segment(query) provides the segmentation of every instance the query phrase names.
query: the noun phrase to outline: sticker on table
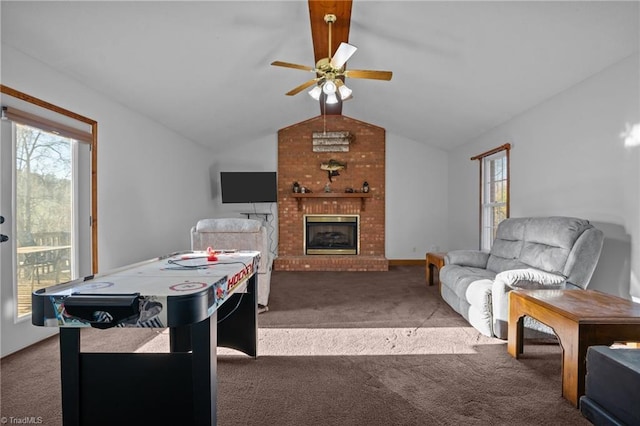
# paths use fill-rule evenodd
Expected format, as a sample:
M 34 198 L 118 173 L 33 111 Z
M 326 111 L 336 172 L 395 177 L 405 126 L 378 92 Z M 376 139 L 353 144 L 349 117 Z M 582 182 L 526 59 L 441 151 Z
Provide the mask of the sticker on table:
M 160 298 L 153 296 L 140 297 L 139 306 L 140 315 L 136 318 L 133 318 L 119 325 L 123 327 L 135 327 L 158 328 L 166 327 L 163 322 L 160 316 L 163 310 L 163 304 Z
M 64 303 L 66 296 L 50 296 L 49 298 L 51 305 L 53 308 L 53 313 L 58 326 L 75 327 L 88 327 L 91 325 L 89 321 L 84 320 L 70 315 L 67 313 L 65 308 Z M 49 325 L 53 325 L 53 318 L 45 318 L 45 323 Z
M 81 289 L 84 291 L 90 290 L 94 290 L 106 288 L 114 286 L 114 282 L 92 282 L 85 284 L 81 285 L 76 289 Z
M 169 287 L 171 290 L 176 291 L 193 291 L 204 288 L 208 285 L 206 283 L 198 282 L 184 282 L 182 283 L 176 284 Z

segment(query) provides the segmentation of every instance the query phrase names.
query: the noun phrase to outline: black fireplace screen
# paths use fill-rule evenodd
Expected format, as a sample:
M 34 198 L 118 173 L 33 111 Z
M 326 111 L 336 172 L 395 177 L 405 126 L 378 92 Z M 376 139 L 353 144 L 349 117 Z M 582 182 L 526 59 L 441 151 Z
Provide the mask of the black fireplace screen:
M 305 254 L 311 255 L 318 254 L 338 254 L 353 255 L 358 254 L 358 216 L 353 216 L 324 215 L 322 216 L 305 216 Z

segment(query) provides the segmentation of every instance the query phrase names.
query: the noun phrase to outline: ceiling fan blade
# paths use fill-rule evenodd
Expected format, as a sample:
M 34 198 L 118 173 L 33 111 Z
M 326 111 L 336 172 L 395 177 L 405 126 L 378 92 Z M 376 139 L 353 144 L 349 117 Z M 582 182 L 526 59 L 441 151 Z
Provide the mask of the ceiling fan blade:
M 392 71 L 364 70 L 347 70 L 344 72 L 344 76 L 350 78 L 373 79 L 380 80 L 384 80 L 389 81 L 392 77 Z
M 358 48 L 347 43 L 342 42 L 331 59 L 330 63 L 332 67 L 338 69 L 342 68 L 349 58 L 354 54 L 357 49 Z
M 286 93 L 286 95 L 291 96 L 298 94 L 298 93 L 307 88 L 315 84 L 319 79 L 320 78 L 316 78 L 311 80 L 310 80 L 298 86 L 290 91 Z
M 273 66 L 278 66 L 290 68 L 298 69 L 306 71 L 310 71 L 315 72 L 315 69 L 311 67 L 303 65 L 296 64 L 285 62 L 279 61 L 275 61 L 270 64 Z

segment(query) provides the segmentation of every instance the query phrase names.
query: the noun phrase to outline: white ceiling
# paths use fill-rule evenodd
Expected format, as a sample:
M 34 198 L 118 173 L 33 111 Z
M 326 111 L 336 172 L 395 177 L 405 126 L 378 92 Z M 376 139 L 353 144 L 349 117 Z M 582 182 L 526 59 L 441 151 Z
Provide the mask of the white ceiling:
M 1 41 L 43 62 L 128 107 L 143 114 L 198 143 L 219 149 L 276 134 L 277 129 L 320 115 L 319 105 L 303 92 L 292 98 L 283 94 L 313 76 L 302 71 L 269 66 L 274 59 L 313 66 L 313 53 L 307 1 L 178 1 L 42 2 L 1 0 Z M 445 149 L 460 145 L 638 51 L 640 14 L 638 1 L 510 2 L 462 1 L 353 1 L 349 42 L 359 48 L 347 64 L 350 69 L 386 69 L 394 72 L 391 82 L 347 79 L 355 98 L 343 104 L 344 115 L 384 127 L 390 133 Z

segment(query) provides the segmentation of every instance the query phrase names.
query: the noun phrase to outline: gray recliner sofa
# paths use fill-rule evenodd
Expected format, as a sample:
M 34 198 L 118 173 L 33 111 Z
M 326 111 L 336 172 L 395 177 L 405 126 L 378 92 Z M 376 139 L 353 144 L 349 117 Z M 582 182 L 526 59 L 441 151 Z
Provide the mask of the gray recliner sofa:
M 445 265 L 440 271 L 441 295 L 448 304 L 484 335 L 506 339 L 508 327 L 508 292 L 517 288 L 531 288 L 554 289 L 563 288 L 586 289 L 599 259 L 603 243 L 603 233 L 586 220 L 569 217 L 533 217 L 529 218 L 509 218 L 500 223 L 490 252 L 474 250 L 456 250 L 448 252 L 445 258 Z M 525 326 L 547 332 L 551 330 L 529 318 L 525 318 Z

